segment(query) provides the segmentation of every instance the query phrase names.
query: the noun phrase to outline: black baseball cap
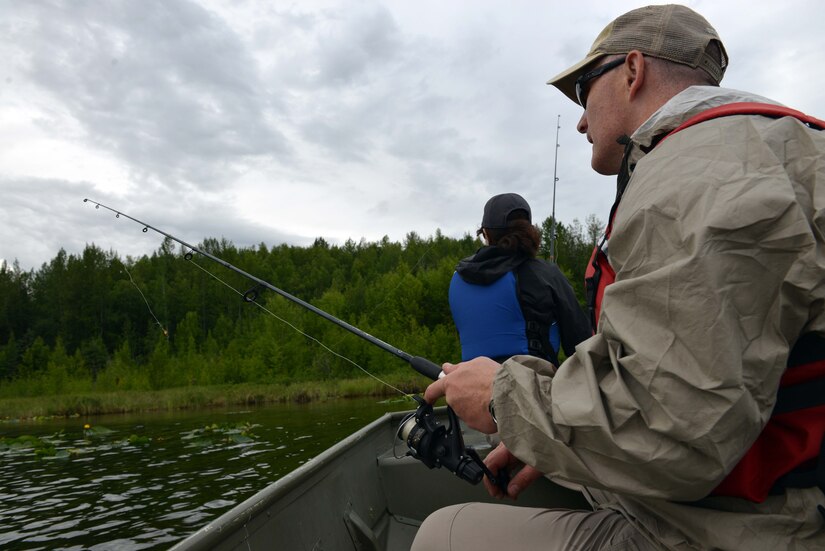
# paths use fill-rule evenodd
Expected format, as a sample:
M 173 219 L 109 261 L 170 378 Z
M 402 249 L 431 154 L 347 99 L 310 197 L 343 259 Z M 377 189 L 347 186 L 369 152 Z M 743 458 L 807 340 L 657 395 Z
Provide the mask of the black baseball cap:
M 523 197 L 515 193 L 507 193 L 494 196 L 487 201 L 484 208 L 484 212 L 481 227 L 492 229 L 500 229 L 508 227 L 508 218 L 512 212 L 519 210 L 526 212 L 528 222 L 532 223 L 531 212 L 530 206 Z

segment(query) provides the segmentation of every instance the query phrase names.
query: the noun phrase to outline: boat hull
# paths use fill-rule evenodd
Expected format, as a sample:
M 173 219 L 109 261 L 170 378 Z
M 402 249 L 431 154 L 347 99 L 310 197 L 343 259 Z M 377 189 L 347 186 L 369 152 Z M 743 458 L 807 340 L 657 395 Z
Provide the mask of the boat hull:
M 473 486 L 444 469 L 429 469 L 418 460 L 403 456 L 407 450 L 395 435 L 405 412 L 384 415 L 206 525 L 174 547 L 173 551 L 219 550 L 264 550 L 385 551 L 408 550 L 418 528 L 427 515 L 443 506 L 472 501 L 494 502 L 481 484 Z M 515 505 L 526 506 L 582 508 L 588 507 L 580 493 L 557 485 L 546 479 L 540 479 L 521 495 Z M 483 436 L 464 427 L 465 442 L 477 448 L 483 455 L 486 442 Z

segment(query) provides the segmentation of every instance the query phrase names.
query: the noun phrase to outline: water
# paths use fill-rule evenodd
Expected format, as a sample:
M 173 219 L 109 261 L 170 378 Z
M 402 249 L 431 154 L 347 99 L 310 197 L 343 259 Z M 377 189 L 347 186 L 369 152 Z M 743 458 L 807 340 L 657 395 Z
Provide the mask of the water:
M 0 466 L 0 547 L 4 549 L 39 550 L 117 550 L 166 549 L 237 504 L 386 412 L 414 408 L 411 400 L 382 403 L 372 398 L 298 405 L 294 404 L 220 410 L 111 416 L 0 425 Z

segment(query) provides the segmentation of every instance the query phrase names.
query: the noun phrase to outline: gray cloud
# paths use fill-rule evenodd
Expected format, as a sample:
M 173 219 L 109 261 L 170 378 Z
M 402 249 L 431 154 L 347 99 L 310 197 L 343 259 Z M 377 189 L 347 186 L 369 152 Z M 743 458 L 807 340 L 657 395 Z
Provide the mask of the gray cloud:
M 49 96 L 49 110 L 66 111 L 84 130 L 77 138 L 110 153 L 126 163 L 136 179 L 168 185 L 186 184 L 210 188 L 234 176 L 233 164 L 247 157 L 287 151 L 285 139 L 262 115 L 280 108 L 275 100 L 260 93 L 255 62 L 227 26 L 218 18 L 191 2 L 148 0 L 139 2 L 108 2 L 20 3 L 13 16 L 2 26 L 9 39 L 19 44 L 22 73 Z
M 307 245 L 313 242 L 310 238 L 275 230 L 243 219 L 232 206 L 214 198 L 191 196 L 185 200 L 147 202 L 142 194 L 118 195 L 102 192 L 87 182 L 71 182 L 59 180 L 23 179 L 14 180 L 0 179 L 4 199 L 0 204 L 0 219 L 15 222 L 0 224 L 0 258 L 10 263 L 17 259 L 23 269 L 36 268 L 53 257 L 62 248 L 70 254 L 78 254 L 88 245 L 94 244 L 105 250 L 115 251 L 123 258 L 130 256 L 136 257 L 157 250 L 162 242 L 162 236 L 152 232 L 144 233 L 139 225 L 123 217 L 117 218 L 109 211 L 97 208 L 82 199 L 89 198 L 158 228 L 196 246 L 206 238 L 225 238 L 239 247 L 253 247 L 263 242 L 268 244 L 287 243 Z
M 126 224 L 89 211 L 81 198 L 89 196 L 153 223 L 188 241 L 225 237 L 238 245 L 308 243 L 320 235 L 335 243 L 363 237 L 401 240 L 410 230 L 428 236 L 437 228 L 454 237 L 476 229 L 482 205 L 491 194 L 517 190 L 530 200 L 537 221 L 552 210 L 556 119 L 561 115 L 556 214 L 566 223 L 593 213 L 604 219 L 612 202 L 615 182 L 590 171 L 590 145 L 574 129 L 581 110 L 544 82 L 583 56 L 598 31 L 616 15 L 639 4 L 630 0 L 592 1 L 587 9 L 527 1 L 417 2 L 310 0 L 287 4 L 258 1 L 127 0 L 23 1 L 1 0 L 0 55 L 6 61 L 0 76 L 0 256 L 34 268 L 62 247 L 78 253 L 87 241 L 131 255 L 154 251 L 161 242 Z M 820 34 L 799 32 L 808 22 L 825 18 L 825 5 L 815 0 L 792 0 L 777 6 L 697 0 L 692 5 L 717 26 L 733 58 L 725 85 L 761 93 L 821 117 L 825 68 L 815 59 L 825 46 Z

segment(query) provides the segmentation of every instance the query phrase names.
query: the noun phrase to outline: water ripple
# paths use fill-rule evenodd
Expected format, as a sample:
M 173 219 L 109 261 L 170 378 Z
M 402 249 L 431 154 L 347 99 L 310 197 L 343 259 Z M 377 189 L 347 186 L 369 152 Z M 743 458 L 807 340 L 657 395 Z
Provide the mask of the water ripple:
M 61 456 L 38 457 L 31 448 L 0 446 L 0 525 L 0 548 L 27 550 L 94 551 L 132 551 L 144 549 L 167 549 L 176 542 L 383 413 L 386 408 L 369 400 L 303 406 L 287 405 L 238 412 L 214 411 L 159 415 L 117 416 L 87 420 L 75 419 L 33 423 L 5 423 L 0 426 L 0 438 L 13 439 L 24 434 L 46 439 Z M 86 433 L 82 428 L 85 422 L 112 430 Z M 323 419 L 338 419 L 331 423 Z

